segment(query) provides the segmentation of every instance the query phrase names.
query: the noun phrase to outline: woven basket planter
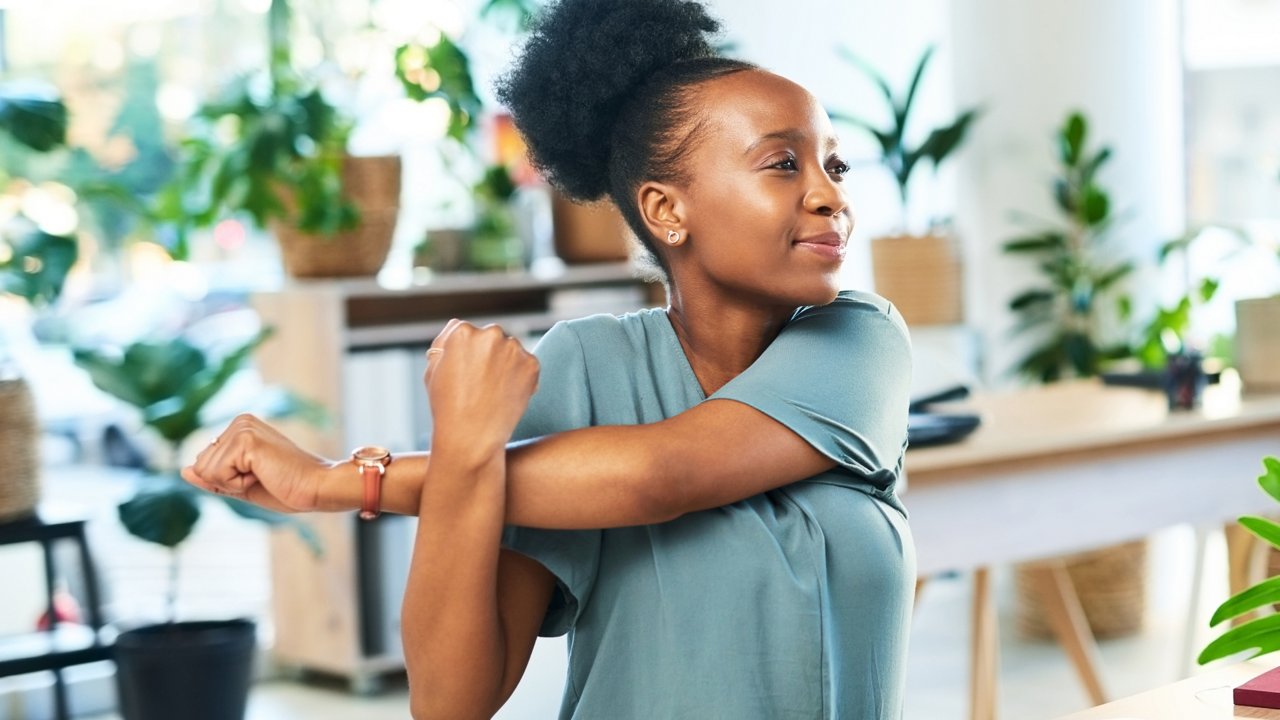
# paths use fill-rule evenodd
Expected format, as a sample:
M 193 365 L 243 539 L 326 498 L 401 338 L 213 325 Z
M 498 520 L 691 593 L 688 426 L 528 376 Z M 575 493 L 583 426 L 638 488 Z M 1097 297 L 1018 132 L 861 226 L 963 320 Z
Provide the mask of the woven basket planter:
M 38 427 L 33 396 L 27 383 L 21 379 L 0 379 L 0 523 L 32 515 L 40 498 L 38 451 Z
M 1089 625 L 1096 639 L 1128 636 L 1140 630 L 1145 616 L 1147 540 L 1139 540 L 1073 556 L 1065 560 L 1067 572 L 1075 589 Z M 1026 569 L 1029 564 L 1015 566 L 1016 610 L 1016 627 L 1022 637 L 1047 640 L 1053 636 L 1038 593 Z
M 275 223 L 272 229 L 280 245 L 284 269 L 288 275 L 298 278 L 345 277 L 364 277 L 376 275 L 385 262 L 390 250 L 399 210 L 401 179 L 401 165 L 399 156 L 359 157 L 349 156 L 344 158 L 342 175 L 343 193 L 360 211 L 361 223 L 352 230 L 325 237 L 304 233 L 288 223 Z M 292 202 L 286 197 L 287 207 Z
M 908 324 L 914 326 L 959 324 L 963 318 L 962 295 L 962 266 L 955 238 L 942 235 L 899 235 L 875 238 L 870 243 L 875 290 L 894 304 Z

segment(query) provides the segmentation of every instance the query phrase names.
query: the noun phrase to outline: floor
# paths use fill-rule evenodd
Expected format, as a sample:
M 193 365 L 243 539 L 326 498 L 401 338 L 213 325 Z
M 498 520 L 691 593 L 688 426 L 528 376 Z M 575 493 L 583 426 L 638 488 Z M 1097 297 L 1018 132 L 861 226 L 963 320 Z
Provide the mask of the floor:
M 1173 528 L 1153 538 L 1149 557 L 1148 610 L 1143 631 L 1131 637 L 1101 643 L 1105 687 L 1111 696 L 1120 697 L 1175 680 L 1183 671 L 1178 661 L 1191 573 L 1193 534 L 1189 528 Z M 906 720 L 960 720 L 967 716 L 969 581 L 967 576 L 935 578 L 926 586 L 916 612 L 910 648 Z M 261 531 L 214 506 L 184 554 L 180 612 L 191 617 L 218 611 L 256 613 L 265 610 L 268 589 Z M 996 575 L 1001 621 L 1000 717 L 1006 720 L 1037 720 L 1053 718 L 1090 706 L 1063 653 L 1053 643 L 1020 639 L 1013 630 L 1014 595 L 1010 570 L 998 568 Z M 167 556 L 136 545 L 110 520 L 114 502 L 128 486 L 117 480 L 89 483 L 83 478 L 66 481 L 60 491 L 95 508 L 91 532 L 109 582 L 114 586 L 113 611 L 135 617 L 160 612 L 155 596 L 167 572 Z M 355 697 L 341 684 L 312 678 L 303 683 L 275 679 L 259 683 L 252 693 L 247 720 L 387 720 L 408 718 L 404 681 L 393 681 L 376 697 Z M 1222 563 L 1211 559 L 1202 596 L 1205 613 L 1225 596 Z M 33 704 L 25 711 L 5 706 L 6 679 L 0 679 L 0 720 L 36 720 L 46 715 Z M 544 718 L 546 699 L 539 708 L 508 708 L 502 718 Z M 1221 558 L 1220 538 L 1213 538 L 1209 558 Z M 90 720 L 117 720 L 117 715 L 100 713 L 81 716 Z M 13 617 L 5 607 L 0 624 Z M 1205 629 L 1197 645 L 1209 639 Z

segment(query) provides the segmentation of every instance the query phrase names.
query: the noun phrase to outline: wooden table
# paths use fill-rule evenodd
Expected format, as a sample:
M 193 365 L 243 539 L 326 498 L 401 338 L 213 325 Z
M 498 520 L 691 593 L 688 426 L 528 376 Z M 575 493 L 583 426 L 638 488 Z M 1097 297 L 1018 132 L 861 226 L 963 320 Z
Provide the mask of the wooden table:
M 1160 529 L 1187 523 L 1202 529 L 1231 524 L 1241 514 L 1275 511 L 1276 505 L 1255 485 L 1265 454 L 1280 454 L 1280 396 L 1242 397 L 1232 374 L 1208 390 L 1201 410 L 1169 413 L 1163 393 L 1131 388 L 1107 387 L 1095 381 L 1068 382 L 1039 388 L 974 397 L 966 406 L 982 414 L 983 426 L 963 443 L 909 451 L 906 461 L 907 482 L 903 497 L 911 516 L 921 578 L 945 570 L 973 571 L 975 579 L 970 714 L 973 720 L 996 718 L 997 671 L 995 610 L 989 567 L 1056 557 L 1142 538 Z M 1048 561 L 1035 571 L 1051 624 L 1096 704 L 1106 700 L 1096 661 L 1097 650 L 1062 565 Z M 1170 667 L 1171 676 L 1183 676 L 1195 651 L 1189 634 L 1178 667 Z M 1193 593 L 1189 623 L 1206 622 L 1208 616 L 1193 604 L 1199 593 Z M 1195 583 L 1199 587 L 1204 545 L 1199 542 Z
M 1232 689 L 1276 665 L 1277 658 L 1264 658 L 1257 661 L 1241 663 L 1203 674 L 1118 701 L 1066 716 L 1058 720 L 1226 720 L 1230 718 L 1249 718 L 1271 720 L 1280 720 L 1280 710 L 1237 706 L 1232 704 Z

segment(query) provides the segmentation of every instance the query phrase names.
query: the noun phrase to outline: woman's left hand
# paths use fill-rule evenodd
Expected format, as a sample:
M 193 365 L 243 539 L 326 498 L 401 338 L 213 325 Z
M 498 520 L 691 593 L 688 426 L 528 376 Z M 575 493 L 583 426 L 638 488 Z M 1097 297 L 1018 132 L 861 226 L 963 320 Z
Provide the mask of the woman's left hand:
M 537 386 L 539 370 L 538 360 L 523 348 L 519 341 L 506 335 L 496 324 L 480 328 L 466 322 L 453 319 L 431 345 L 424 381 L 429 397 L 434 427 L 432 446 L 434 452 L 447 448 L 476 453 L 475 457 L 487 457 L 505 446 Z

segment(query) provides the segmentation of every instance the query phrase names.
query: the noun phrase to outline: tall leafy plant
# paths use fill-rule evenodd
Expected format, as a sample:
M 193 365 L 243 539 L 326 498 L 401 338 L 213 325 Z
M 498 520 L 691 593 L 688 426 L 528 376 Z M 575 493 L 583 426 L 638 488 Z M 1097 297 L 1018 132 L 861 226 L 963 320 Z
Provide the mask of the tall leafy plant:
M 1047 383 L 1068 376 L 1090 376 L 1098 374 L 1106 362 L 1130 354 L 1126 342 L 1107 344 L 1101 337 L 1104 302 L 1119 291 L 1119 282 L 1133 271 L 1132 263 L 1107 260 L 1104 253 L 1110 229 L 1115 221 L 1108 192 L 1098 183 L 1097 173 L 1112 156 L 1110 147 L 1088 148 L 1088 123 L 1083 113 L 1071 112 L 1056 134 L 1059 172 L 1052 185 L 1054 203 L 1061 216 L 1059 223 L 1004 243 L 1003 251 L 1033 261 L 1042 274 L 1041 283 L 1018 294 L 1008 305 L 1019 320 L 1014 333 L 1039 333 L 1039 344 L 1015 365 L 1019 374 Z
M 291 60 L 289 32 L 292 15 L 288 0 L 272 0 L 268 14 L 269 62 L 267 88 L 261 93 L 249 78 L 240 78 L 219 97 L 201 107 L 180 149 L 182 157 L 176 179 L 159 193 L 155 214 L 172 223 L 177 233 L 172 248 L 175 257 L 187 256 L 190 231 L 209 226 L 227 216 L 242 212 L 261 228 L 273 220 L 285 221 L 310 234 L 330 236 L 358 225 L 360 212 L 342 195 L 342 160 L 353 123 L 324 97 L 316 83 L 296 71 Z
M 1258 656 L 1280 650 L 1280 614 L 1271 614 L 1244 623 L 1224 633 L 1206 646 L 1198 656 L 1197 663 L 1203 664 L 1249 650 L 1256 650 Z M 1210 621 L 1211 627 L 1254 611 L 1280 602 L 1280 577 L 1273 577 L 1262 581 L 1226 600 L 1217 608 Z M 1246 516 L 1239 519 L 1240 524 L 1251 533 L 1275 548 L 1280 548 L 1280 524 L 1262 517 Z M 1271 497 L 1280 503 L 1280 458 L 1268 457 L 1263 460 L 1264 472 L 1258 479 L 1258 485 Z
M 938 166 L 960 146 L 973 122 L 979 115 L 979 108 L 966 109 L 952 122 L 933 129 L 920 144 L 913 146 L 907 141 L 907 133 L 920 84 L 935 48 L 930 45 L 920 57 L 905 95 L 896 94 L 884 76 L 867 62 L 846 48 L 840 48 L 841 55 L 875 83 L 888 106 L 890 121 L 887 125 L 877 125 L 858 116 L 838 111 L 831 112 L 832 119 L 850 124 L 867 132 L 874 137 L 881 149 L 880 163 L 891 172 L 897 185 L 901 202 L 903 228 L 906 229 L 910 178 L 922 162 L 928 161 L 936 172 Z
M 74 355 L 77 364 L 87 370 L 96 387 L 138 409 L 145 427 L 166 442 L 169 457 L 157 467 L 152 467 L 134 495 L 118 506 L 118 515 L 125 528 L 137 538 L 163 546 L 170 551 L 170 576 L 166 605 L 170 619 L 174 619 L 179 565 L 177 550 L 190 535 L 200 518 L 204 494 L 179 478 L 178 469 L 182 450 L 192 435 L 211 422 L 203 411 L 250 358 L 253 351 L 270 336 L 270 328 L 265 330 L 217 359 L 180 337 L 161 342 L 136 342 L 119 353 L 79 348 Z M 310 527 L 294 519 L 227 496 L 218 496 L 236 515 L 272 525 L 291 527 L 318 553 L 318 541 Z M 278 397 L 275 405 L 261 409 L 264 415 L 275 418 L 299 414 L 315 419 L 317 411 L 312 405 L 286 394 Z

